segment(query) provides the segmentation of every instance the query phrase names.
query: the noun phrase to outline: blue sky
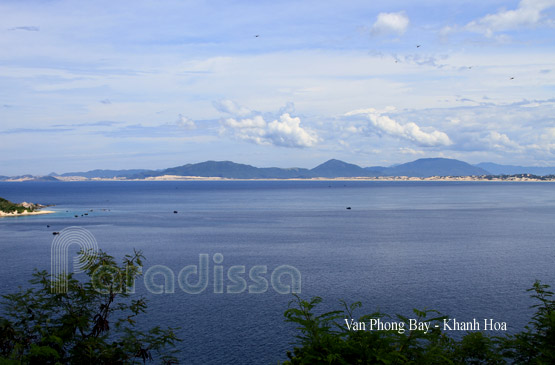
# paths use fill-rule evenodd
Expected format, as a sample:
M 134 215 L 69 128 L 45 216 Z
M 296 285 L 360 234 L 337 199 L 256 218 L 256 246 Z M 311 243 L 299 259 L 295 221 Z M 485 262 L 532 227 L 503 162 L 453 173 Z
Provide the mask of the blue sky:
M 555 163 L 555 0 L 487 1 L 260 1 L 28 1 L 0 0 L 0 175 L 63 173 L 101 168 L 162 168 L 210 160 L 228 160 L 260 166 L 312 167 L 333 157 L 364 166 L 389 165 L 426 157 L 456 158 L 472 163 L 491 161 L 496 163 L 547 166 Z

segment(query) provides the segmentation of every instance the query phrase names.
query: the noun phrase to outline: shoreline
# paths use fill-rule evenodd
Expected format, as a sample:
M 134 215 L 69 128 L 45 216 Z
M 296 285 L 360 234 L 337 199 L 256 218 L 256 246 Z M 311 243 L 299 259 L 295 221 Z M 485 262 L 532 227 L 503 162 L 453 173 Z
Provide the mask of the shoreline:
M 78 177 L 57 177 L 61 182 L 68 181 L 460 181 L 475 181 L 479 182 L 483 181 L 488 182 L 555 182 L 555 179 L 546 180 L 529 177 L 510 177 L 506 178 L 496 177 L 492 177 L 488 178 L 480 176 L 442 176 L 420 177 L 396 176 L 364 177 L 342 177 L 328 178 L 324 177 L 302 178 L 288 178 L 284 179 L 274 178 L 233 178 L 213 177 L 191 176 L 167 175 L 151 177 L 141 179 L 113 178 L 95 178 L 85 179 Z
M 57 176 L 58 181 L 51 182 L 77 182 L 100 181 L 444 181 L 467 182 L 555 182 L 555 178 L 541 179 L 535 177 L 519 176 L 508 176 L 504 177 L 498 176 L 442 176 L 420 177 L 399 176 L 359 177 L 339 177 L 331 178 L 323 177 L 301 178 L 288 178 L 284 179 L 276 178 L 234 178 L 214 177 L 192 176 L 166 175 L 151 177 L 140 179 L 133 179 L 114 177 L 116 178 L 86 178 L 79 176 L 69 176 L 65 177 Z M 27 182 L 33 179 L 14 179 L 12 180 L 2 180 L 1 182 Z
M 0 217 L 16 217 L 25 216 L 36 215 L 51 214 L 56 212 L 54 211 L 50 211 L 47 210 L 43 211 L 26 212 L 20 213 L 15 212 L 11 213 L 7 213 L 2 211 L 0 211 Z

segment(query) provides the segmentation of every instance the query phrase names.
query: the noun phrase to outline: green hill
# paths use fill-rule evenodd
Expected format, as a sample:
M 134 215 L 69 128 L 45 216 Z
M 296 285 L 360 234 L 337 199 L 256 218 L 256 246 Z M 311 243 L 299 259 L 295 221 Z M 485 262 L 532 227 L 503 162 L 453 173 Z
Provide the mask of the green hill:
M 12 212 L 22 213 L 26 211 L 33 211 L 33 208 L 26 208 L 20 204 L 16 204 L 10 201 L 3 198 L 0 198 L 0 211 L 7 213 L 14 213 Z

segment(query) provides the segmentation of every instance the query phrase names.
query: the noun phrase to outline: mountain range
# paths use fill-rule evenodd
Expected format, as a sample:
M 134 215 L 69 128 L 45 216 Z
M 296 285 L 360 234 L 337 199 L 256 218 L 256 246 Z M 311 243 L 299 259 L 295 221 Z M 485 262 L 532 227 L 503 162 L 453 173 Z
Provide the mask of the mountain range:
M 443 176 L 470 176 L 530 174 L 540 176 L 555 175 L 555 167 L 528 167 L 487 163 L 472 165 L 456 159 L 438 158 L 423 158 L 411 162 L 387 167 L 381 166 L 363 167 L 335 159 L 329 160 L 311 169 L 303 168 L 279 168 L 275 167 L 261 168 L 229 161 L 208 161 L 158 170 L 137 169 L 121 170 L 93 170 L 85 172 L 72 172 L 61 174 L 52 173 L 47 176 L 35 176 L 27 175 L 15 177 L 0 176 L 0 181 L 7 180 L 22 179 L 28 181 L 57 181 L 57 177 L 108 178 L 141 179 L 166 175 L 231 178 L 232 179 L 256 179 L 273 178 L 277 179 L 300 178 L 318 178 L 396 176 L 420 177 Z
M 132 179 L 139 179 L 167 175 L 213 177 L 244 179 L 252 179 L 275 178 L 281 179 L 294 178 L 311 178 L 322 177 L 326 178 L 347 177 L 407 176 L 427 177 L 432 176 L 456 176 L 489 175 L 488 171 L 457 160 L 438 158 L 432 159 L 422 159 L 392 167 L 385 167 L 377 166 L 365 168 L 338 160 L 332 159 L 312 169 L 300 168 L 258 168 L 250 165 L 240 164 L 228 161 L 208 161 L 195 164 L 191 164 L 155 171 L 145 171 L 125 176 Z
M 484 163 L 480 163 L 474 166 L 476 166 L 489 171 L 491 174 L 498 175 L 529 174 L 541 176 L 550 175 L 555 175 L 555 167 L 529 167 L 523 166 L 505 165 L 501 165 L 493 163 L 486 162 Z
M 56 176 L 62 177 L 105 178 L 141 179 L 166 175 L 212 177 L 239 179 L 254 179 L 275 178 L 279 179 L 298 178 L 312 178 L 321 177 L 325 178 L 348 177 L 407 176 L 411 177 L 456 176 L 506 175 L 519 174 L 531 174 L 541 176 L 555 174 L 555 167 L 527 167 L 486 163 L 472 165 L 456 159 L 438 158 L 423 158 L 411 162 L 387 167 L 381 166 L 363 167 L 335 159 L 329 160 L 311 169 L 303 168 L 279 168 L 275 167 L 261 168 L 229 161 L 208 161 L 158 170 L 137 169 L 121 170 L 95 170 L 84 172 L 72 172 L 61 174 L 52 173 L 47 176 L 31 178 L 35 181 L 57 181 Z M 14 179 L 18 177 L 0 176 L 0 180 Z M 31 175 L 24 175 L 28 180 Z

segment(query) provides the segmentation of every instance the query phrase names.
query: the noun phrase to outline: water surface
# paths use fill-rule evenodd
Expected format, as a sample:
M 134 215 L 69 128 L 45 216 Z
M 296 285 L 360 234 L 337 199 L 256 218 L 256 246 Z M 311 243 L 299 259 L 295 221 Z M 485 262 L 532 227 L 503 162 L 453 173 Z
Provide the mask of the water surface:
M 432 308 L 462 320 L 489 318 L 507 322 L 510 331 L 520 331 L 529 319 L 531 302 L 526 291 L 537 278 L 555 285 L 555 183 L 440 182 L 212 181 L 208 182 L 120 182 L 0 183 L 0 196 L 16 202 L 28 201 L 55 205 L 56 214 L 39 216 L 0 219 L 0 255 L 0 293 L 9 293 L 26 283 L 34 268 L 50 269 L 51 233 L 72 226 L 80 226 L 92 232 L 101 248 L 114 256 L 121 257 L 135 248 L 143 251 L 147 259 L 145 266 L 165 265 L 177 275 L 182 268 L 199 262 L 199 253 L 210 256 L 210 285 L 213 281 L 214 254 L 222 253 L 224 273 L 233 265 L 244 265 L 247 271 L 254 266 L 266 264 L 269 274 L 280 265 L 291 265 L 302 273 L 302 297 L 323 296 L 325 308 L 337 308 L 339 299 L 364 302 L 363 314 L 379 309 L 390 314 L 410 314 L 412 308 Z M 137 282 L 137 293 L 146 295 L 149 303 L 148 325 L 180 326 L 182 356 L 186 363 L 273 363 L 284 358 L 294 334 L 294 325 L 283 322 L 283 315 L 291 296 L 279 294 L 271 288 L 263 294 L 217 294 L 211 285 L 199 295 L 184 293 L 177 284 L 175 294 L 148 294 L 143 283 Z M 224 287 L 230 283 L 224 275 Z

